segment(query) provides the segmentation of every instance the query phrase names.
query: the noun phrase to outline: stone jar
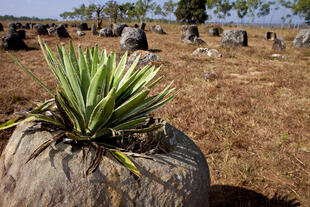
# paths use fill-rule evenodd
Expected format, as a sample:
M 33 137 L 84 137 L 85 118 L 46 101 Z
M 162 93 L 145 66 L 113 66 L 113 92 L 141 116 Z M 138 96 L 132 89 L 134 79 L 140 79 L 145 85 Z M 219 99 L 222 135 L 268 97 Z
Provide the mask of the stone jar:
M 44 130 L 32 131 L 37 127 L 32 123 L 25 123 L 17 127 L 0 158 L 0 206 L 17 207 L 31 207 L 44 206 L 67 207 L 72 206 L 87 207 L 91 206 L 102 207 L 117 207 L 121 206 L 132 207 L 144 207 L 148 206 L 167 207 L 209 206 L 209 200 L 210 178 L 208 166 L 204 156 L 196 145 L 186 135 L 167 123 L 165 127 L 168 141 L 174 144 L 174 149 L 171 153 L 151 155 L 152 159 L 148 159 L 140 157 L 130 157 L 140 171 L 143 176 L 139 179 L 119 163 L 108 152 L 103 158 L 98 167 L 92 174 L 85 176 L 85 171 L 90 164 L 95 155 L 95 151 L 91 149 L 88 153 L 79 146 L 61 142 L 56 145 L 52 145 L 42 152 L 37 158 L 26 163 L 27 159 L 34 150 L 43 143 L 52 138 L 52 133 Z

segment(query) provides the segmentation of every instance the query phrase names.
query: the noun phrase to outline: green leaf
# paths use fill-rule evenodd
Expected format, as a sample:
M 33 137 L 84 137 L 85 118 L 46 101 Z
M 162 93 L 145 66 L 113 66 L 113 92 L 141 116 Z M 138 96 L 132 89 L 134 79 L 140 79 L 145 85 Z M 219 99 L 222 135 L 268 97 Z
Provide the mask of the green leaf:
M 94 51 L 92 55 L 92 67 L 91 74 L 96 74 L 98 66 L 98 62 L 99 56 L 98 58 L 99 54 L 98 54 L 99 52 L 98 45 L 96 45 L 94 49 Z
M 139 171 L 131 160 L 121 152 L 116 150 L 109 150 L 114 157 L 119 161 L 129 170 L 136 175 L 136 176 L 141 177 L 141 175 L 140 171 Z
M 81 87 L 84 99 L 84 101 L 86 101 L 87 93 L 90 83 L 90 76 L 86 62 L 85 58 L 82 51 L 81 47 L 78 48 L 79 58 L 79 65 L 80 71 Z
M 50 99 L 52 100 L 47 101 L 39 106 L 28 112 L 30 114 L 39 114 L 43 112 L 47 109 L 51 107 L 53 105 L 49 104 L 51 103 L 55 100 L 54 99 Z
M 115 100 L 115 89 L 112 89 L 108 95 L 100 101 L 94 109 L 91 115 L 89 120 L 88 129 L 92 132 L 93 132 L 97 131 L 107 123 L 112 114 L 114 108 Z
M 40 114 L 36 115 L 33 116 L 38 120 L 40 120 L 51 123 L 52 124 L 58 126 L 62 128 L 65 128 L 64 124 L 62 123 L 58 120 L 52 118 L 48 116 Z

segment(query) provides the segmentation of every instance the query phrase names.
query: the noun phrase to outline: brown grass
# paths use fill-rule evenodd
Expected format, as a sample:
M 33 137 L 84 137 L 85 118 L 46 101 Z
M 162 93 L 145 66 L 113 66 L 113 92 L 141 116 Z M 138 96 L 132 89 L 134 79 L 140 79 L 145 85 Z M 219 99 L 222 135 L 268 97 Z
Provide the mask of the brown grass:
M 310 49 L 292 49 L 291 42 L 298 31 L 274 29 L 278 35 L 286 39 L 287 51 L 280 54 L 287 58 L 281 60 L 271 59 L 270 55 L 277 52 L 272 51 L 272 42 L 263 39 L 265 33 L 269 29 L 257 28 L 242 28 L 247 30 L 249 38 L 249 47 L 243 48 L 221 48 L 220 43 L 221 37 L 209 37 L 205 28 L 200 27 L 201 38 L 207 42 L 207 47 L 217 49 L 223 54 L 222 58 L 199 57 L 190 55 L 198 46 L 187 45 L 180 42 L 180 25 L 162 25 L 168 35 L 158 35 L 147 32 L 149 47 L 163 58 L 161 74 L 165 76 L 160 88 L 172 80 L 181 92 L 174 101 L 154 115 L 163 118 L 181 130 L 195 141 L 205 155 L 210 168 L 212 184 L 211 201 L 212 206 L 295 206 L 299 203 L 303 206 L 309 206 L 310 202 L 310 66 Z M 14 112 L 23 110 L 33 105 L 32 101 L 50 98 L 47 93 L 20 70 L 13 62 L 4 51 L 0 51 L 0 86 L 0 121 L 12 118 Z M 55 81 L 48 69 L 40 50 L 11 52 L 50 87 L 55 87 Z M 117 51 L 119 38 L 106 38 L 94 37 L 87 31 L 87 35 L 83 37 L 77 37 L 70 27 L 74 45 L 91 46 L 98 44 L 100 48 L 105 47 L 109 51 Z M 63 42 L 67 44 L 67 40 L 59 40 L 54 37 L 43 36 L 42 38 L 54 49 L 57 43 Z M 38 49 L 36 36 L 29 35 L 26 41 L 27 45 Z M 8 138 L 9 132 L 0 132 L 0 151 Z M 210 80 L 203 78 L 206 72 L 213 72 L 217 74 L 217 78 Z

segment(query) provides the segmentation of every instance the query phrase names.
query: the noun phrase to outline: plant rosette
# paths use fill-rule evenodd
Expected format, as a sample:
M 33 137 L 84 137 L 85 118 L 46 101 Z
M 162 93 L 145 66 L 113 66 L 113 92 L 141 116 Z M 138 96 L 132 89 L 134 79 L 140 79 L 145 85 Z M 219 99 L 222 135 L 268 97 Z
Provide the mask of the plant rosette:
M 31 154 L 28 160 L 34 159 L 45 149 L 53 143 L 62 140 L 71 143 L 83 144 L 83 146 L 93 147 L 98 151 L 91 165 L 87 170 L 87 174 L 92 173 L 100 162 L 105 152 L 109 152 L 123 165 L 137 176 L 142 176 L 134 164 L 126 155 L 132 153 L 144 157 L 141 153 L 158 151 L 169 152 L 171 145 L 165 138 L 165 133 L 163 129 L 164 122 L 150 118 L 150 113 L 160 108 L 172 100 L 177 94 L 175 88 L 171 88 L 172 83 L 159 93 L 150 97 L 150 90 L 161 81 L 162 77 L 153 80 L 160 69 L 150 65 L 136 69 L 140 56 L 127 68 L 127 51 L 117 65 L 116 60 L 116 54 L 113 52 L 108 55 L 105 49 L 100 51 L 97 45 L 93 48 L 87 48 L 84 52 L 79 45 L 77 52 L 70 40 L 68 51 L 64 45 L 57 45 L 58 58 L 46 44 L 38 40 L 45 59 L 49 67 L 57 80 L 56 94 L 50 89 L 14 57 L 9 53 L 10 57 L 32 78 L 44 88 L 53 98 L 36 107 L 1 125 L 0 130 L 15 126 L 20 123 L 28 121 L 35 121 L 59 131 L 52 139 L 44 143 Z

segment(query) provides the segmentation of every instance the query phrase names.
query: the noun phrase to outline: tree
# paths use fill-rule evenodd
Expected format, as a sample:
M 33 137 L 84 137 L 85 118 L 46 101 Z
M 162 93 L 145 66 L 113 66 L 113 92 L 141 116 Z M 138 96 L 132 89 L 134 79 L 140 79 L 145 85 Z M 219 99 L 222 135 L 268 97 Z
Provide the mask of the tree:
M 263 23 L 265 23 L 265 17 L 270 14 L 271 9 L 270 7 L 276 3 L 274 1 L 270 1 L 265 3 L 264 3 L 260 6 L 259 11 L 257 14 L 258 17 L 264 17 Z
M 171 0 L 169 0 L 163 4 L 163 10 L 164 16 L 169 15 L 170 17 L 170 21 L 172 21 L 172 16 L 175 10 L 175 6 L 176 8 L 177 3 L 175 3 Z
M 151 0 L 138 0 L 135 5 L 136 11 L 137 19 L 144 21 L 146 20 L 146 16 L 149 11 L 154 9 L 156 5 L 156 3 Z
M 206 13 L 206 1 L 204 0 L 180 0 L 177 5 L 177 8 L 174 14 L 177 18 L 177 21 L 187 23 L 203 23 L 207 20 L 208 16 Z
M 227 15 L 228 16 L 231 16 L 230 10 L 231 11 L 235 3 L 228 0 L 212 0 L 214 1 L 209 1 L 208 0 L 207 5 L 209 9 L 215 8 L 216 9 L 212 12 L 217 15 L 217 17 L 221 19 L 225 19 Z
M 120 5 L 116 2 L 117 1 L 111 0 L 107 2 L 105 8 L 103 9 L 104 13 L 110 17 L 110 21 L 112 22 L 112 19 L 115 24 L 117 21 L 118 16 L 119 12 L 119 9 Z
M 310 25 L 310 0 L 295 0 L 292 6 L 292 8 L 293 14 L 297 14 L 303 17 L 304 18 L 306 23 Z
M 124 21 L 126 18 L 130 23 L 135 15 L 136 17 L 136 10 L 134 4 L 135 3 L 127 3 L 129 2 L 119 5 L 119 16 L 122 21 Z
M 159 16 L 157 15 L 161 16 L 165 16 L 165 14 L 162 9 L 160 5 L 158 3 L 157 5 L 155 4 L 153 8 L 152 7 L 154 17 L 155 16 Z
M 242 22 L 243 18 L 247 15 L 248 11 L 248 5 L 246 0 L 236 0 L 235 5 L 234 3 L 234 8 L 236 9 L 238 17 L 240 18 L 242 24 Z
M 97 24 L 97 28 L 100 29 L 101 29 L 102 22 L 103 20 L 104 14 L 103 10 L 104 11 L 105 6 L 100 4 L 93 4 L 89 5 L 86 11 L 86 12 L 88 19 L 93 19 L 93 15 L 95 15 L 96 20 Z

